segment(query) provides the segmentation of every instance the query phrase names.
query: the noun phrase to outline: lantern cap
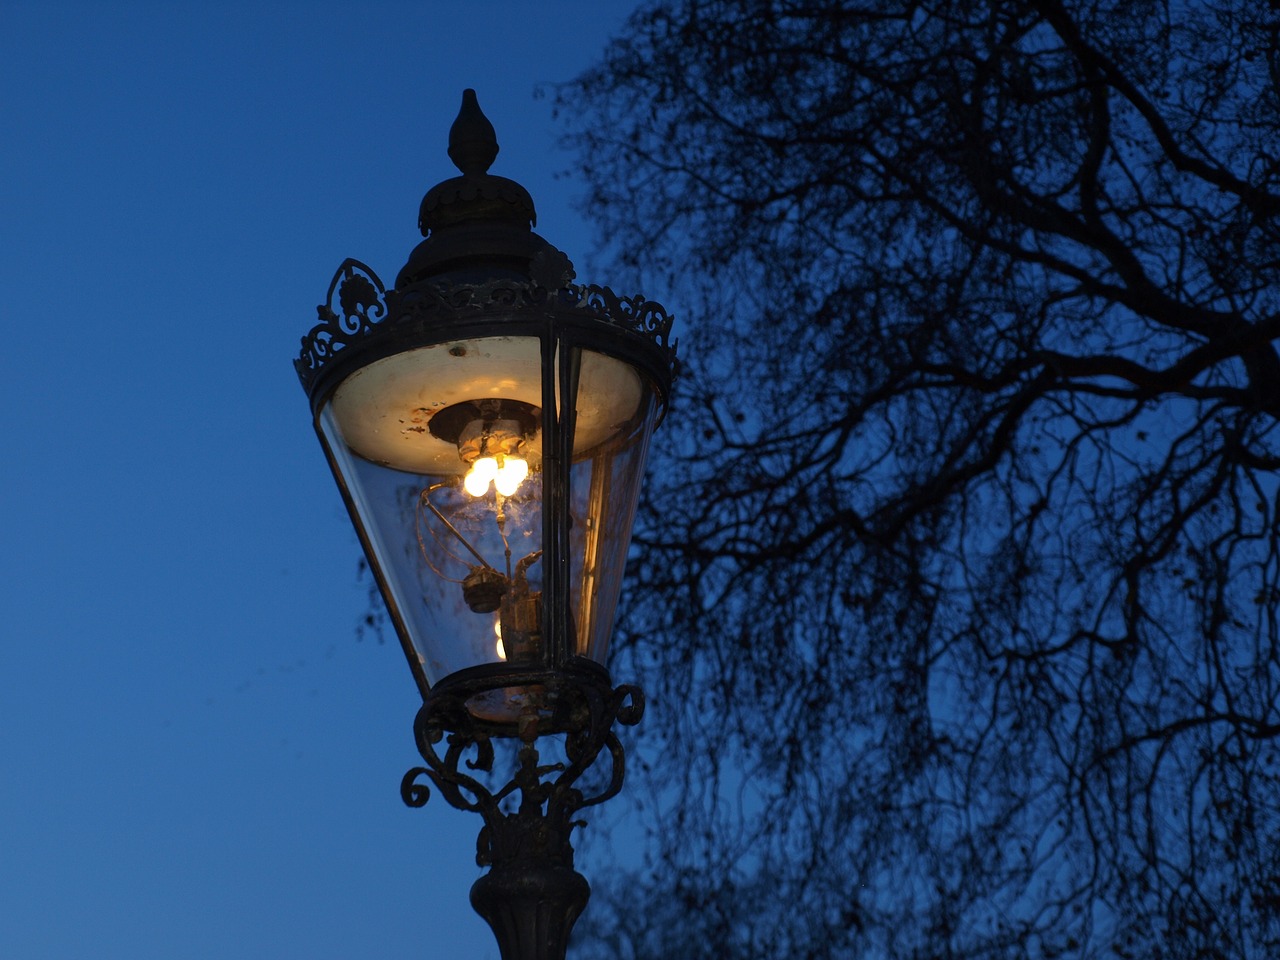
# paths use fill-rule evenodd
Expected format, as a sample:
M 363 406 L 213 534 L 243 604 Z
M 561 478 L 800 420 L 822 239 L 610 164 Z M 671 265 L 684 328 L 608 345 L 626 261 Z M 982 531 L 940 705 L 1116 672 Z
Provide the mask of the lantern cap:
M 618 296 L 610 288 L 575 283 L 576 270 L 567 255 L 532 230 L 533 201 L 519 183 L 487 173 L 499 150 L 495 130 L 480 108 L 473 89 L 463 92 L 461 109 L 449 132 L 448 153 L 461 174 L 430 189 L 421 205 L 424 239 L 412 250 L 390 289 L 363 263 L 348 258 L 339 267 L 318 310 L 318 322 L 303 339 L 295 367 L 317 413 L 337 384 L 365 365 L 400 352 L 448 339 L 445 330 L 472 331 L 473 324 L 522 318 L 526 321 L 554 314 L 569 324 L 590 326 L 611 345 L 604 351 L 645 369 L 662 394 L 663 410 L 675 368 L 675 343 L 668 340 L 673 320 L 661 305 L 640 296 Z
M 532 198 L 524 187 L 509 179 L 492 175 L 487 172 L 500 150 L 494 128 L 479 106 L 475 91 L 469 88 L 463 92 L 462 106 L 449 132 L 448 155 L 462 175 L 444 181 L 430 189 L 424 197 L 419 209 L 419 228 L 425 238 L 433 232 L 466 222 L 497 221 L 523 226 L 526 230 L 536 222 L 536 214 Z

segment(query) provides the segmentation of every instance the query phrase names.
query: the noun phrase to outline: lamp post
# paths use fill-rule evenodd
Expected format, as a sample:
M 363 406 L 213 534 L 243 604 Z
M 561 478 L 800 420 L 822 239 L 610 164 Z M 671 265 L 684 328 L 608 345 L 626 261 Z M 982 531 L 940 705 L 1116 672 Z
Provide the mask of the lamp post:
M 491 869 L 472 887 L 472 904 L 493 928 L 505 960 L 563 959 L 569 932 L 590 894 L 586 880 L 574 870 L 570 837 L 578 811 L 614 796 L 621 787 L 624 756 L 613 725 L 639 722 L 643 696 L 635 686 L 614 687 L 604 665 L 651 432 L 665 410 L 675 362 L 668 313 L 656 303 L 575 282 L 570 259 L 531 230 L 536 217 L 531 197 L 518 183 L 487 173 L 498 149 L 493 128 L 468 89 L 449 137 L 449 156 L 462 173 L 431 188 L 420 206 L 421 241 L 388 291 L 373 271 L 354 259 L 340 265 L 295 365 L 311 404 L 315 427 L 424 700 L 413 728 L 425 764 L 406 773 L 400 790 L 406 804 L 425 805 L 431 782 L 452 806 L 482 814 L 477 861 Z M 498 756 L 512 768 L 493 774 Z

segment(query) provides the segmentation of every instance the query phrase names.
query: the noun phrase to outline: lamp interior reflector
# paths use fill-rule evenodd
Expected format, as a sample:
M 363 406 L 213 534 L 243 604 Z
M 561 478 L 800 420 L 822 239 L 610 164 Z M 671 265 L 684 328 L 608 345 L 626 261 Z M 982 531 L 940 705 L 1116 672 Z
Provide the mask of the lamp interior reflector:
M 463 473 L 469 466 L 460 458 L 457 444 L 433 435 L 429 422 L 439 412 L 460 403 L 488 398 L 516 401 L 537 408 L 541 403 L 540 341 L 532 337 L 489 337 L 430 345 L 385 358 L 358 369 L 341 383 L 331 399 L 332 413 L 350 450 L 363 459 L 401 471 L 437 476 Z M 583 350 L 576 406 L 574 454 L 584 453 L 610 439 L 633 419 L 646 393 L 638 372 L 629 364 L 598 352 Z M 540 437 L 530 441 L 530 460 L 540 460 Z

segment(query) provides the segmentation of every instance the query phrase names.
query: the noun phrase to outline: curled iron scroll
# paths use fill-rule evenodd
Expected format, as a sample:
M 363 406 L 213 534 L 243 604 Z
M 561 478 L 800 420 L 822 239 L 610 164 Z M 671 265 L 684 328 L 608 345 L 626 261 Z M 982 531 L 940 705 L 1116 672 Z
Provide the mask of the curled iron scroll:
M 415 739 L 426 766 L 411 769 L 401 782 L 401 797 L 410 807 L 422 807 L 431 794 L 423 779 L 428 779 L 452 807 L 480 813 L 485 821 L 477 854 L 484 864 L 506 855 L 501 851 L 528 841 L 512 838 L 540 832 L 567 839 L 573 827 L 582 823 L 572 818 L 581 809 L 602 803 L 620 792 L 625 772 L 625 752 L 614 730 L 615 724 L 634 725 L 643 717 L 644 699 L 639 687 L 623 685 L 613 689 L 578 689 L 585 702 L 580 724 L 565 732 L 564 750 L 568 763 L 540 763 L 536 734 L 523 738 L 518 768 L 499 789 L 491 789 L 470 771 L 491 772 L 495 755 L 490 736 L 467 721 L 469 715 L 455 698 L 441 697 L 425 702 L 415 721 Z M 587 794 L 577 787 L 580 780 L 605 754 L 609 772 L 602 786 Z M 502 800 L 519 792 L 520 800 L 514 813 L 503 812 Z M 442 741 L 448 743 L 442 753 L 438 748 Z
M 300 378 L 308 388 L 323 366 L 338 352 L 357 338 L 367 335 L 375 325 L 386 317 L 388 312 L 385 287 L 374 271 L 359 261 L 348 258 L 339 267 L 330 283 L 325 302 L 316 307 L 320 322 L 302 338 L 300 355 L 295 361 L 295 368 Z

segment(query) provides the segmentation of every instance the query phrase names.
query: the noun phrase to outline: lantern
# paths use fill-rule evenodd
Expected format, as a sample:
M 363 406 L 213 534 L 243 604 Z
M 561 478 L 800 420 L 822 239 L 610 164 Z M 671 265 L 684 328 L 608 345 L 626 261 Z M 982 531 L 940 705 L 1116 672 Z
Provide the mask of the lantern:
M 605 664 L 650 438 L 666 407 L 674 366 L 670 316 L 656 303 L 577 283 L 569 258 L 532 231 L 536 211 L 522 186 L 487 172 L 497 153 L 495 132 L 469 89 L 450 133 L 448 152 L 461 174 L 430 189 L 420 206 L 421 241 L 388 291 L 373 271 L 354 259 L 341 265 L 295 365 L 311 402 L 315 426 L 425 703 L 415 729 L 428 768 L 411 770 L 402 787 L 407 803 L 425 802 L 426 788 L 414 779 L 425 772 L 455 805 L 484 812 L 490 829 L 481 844 L 481 860 L 508 867 L 523 839 L 502 837 L 517 821 L 499 806 L 503 791 L 490 791 L 457 767 L 460 752 L 473 749 L 472 767 L 492 762 L 491 738 L 515 737 L 530 752 L 541 735 L 566 734 L 571 768 L 589 766 L 606 747 L 617 768 L 604 795 L 620 786 L 621 758 L 611 724 L 638 720 L 642 702 L 635 687 L 612 688 Z M 525 771 L 512 782 L 537 801 L 546 847 L 544 879 L 564 867 L 573 810 L 590 802 L 571 786 L 581 768 L 549 784 Z M 441 757 L 435 747 L 448 734 L 451 748 Z

